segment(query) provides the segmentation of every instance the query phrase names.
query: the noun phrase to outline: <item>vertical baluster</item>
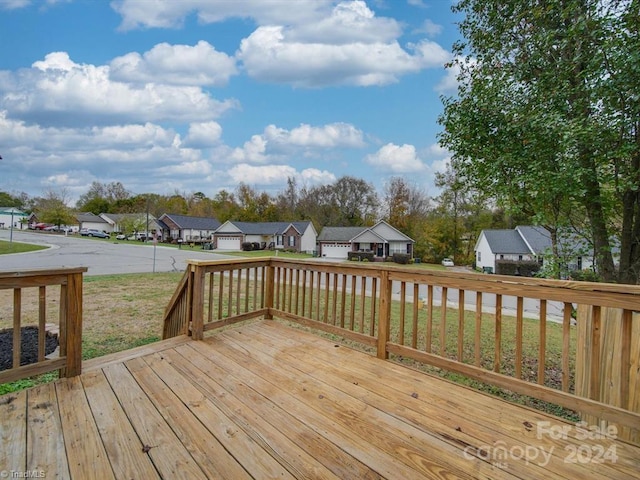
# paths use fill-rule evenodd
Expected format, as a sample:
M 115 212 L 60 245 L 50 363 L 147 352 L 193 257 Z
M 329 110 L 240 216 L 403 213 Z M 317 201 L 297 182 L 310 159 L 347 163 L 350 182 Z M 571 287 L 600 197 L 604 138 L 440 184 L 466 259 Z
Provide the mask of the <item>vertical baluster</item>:
M 46 327 L 46 286 L 39 286 L 39 310 L 38 333 L 38 361 L 43 361 L 45 358 L 45 353 Z
M 475 362 L 475 366 L 480 367 L 481 365 L 481 360 L 482 358 L 481 351 L 482 319 L 482 292 L 477 291 L 476 294 L 475 324 L 475 339 L 474 344 Z
M 296 267 L 295 274 L 295 287 L 294 312 L 297 316 L 298 314 L 299 310 L 299 306 L 300 284 L 300 270 Z
M 440 333 L 440 355 L 444 357 L 446 354 L 446 323 L 447 305 L 448 287 L 442 287 L 441 298 L 441 310 Z
M 229 270 L 228 273 L 229 277 L 228 288 L 227 311 L 227 317 L 232 317 L 233 315 L 232 306 L 233 308 L 233 292 L 234 270 Z
M 419 286 L 416 282 L 413 285 L 413 304 L 412 327 L 412 340 L 411 344 L 412 348 L 417 349 L 418 329 L 418 322 L 419 300 Z
M 332 314 L 331 325 L 338 325 L 337 318 L 337 304 L 338 296 L 337 292 L 338 292 L 337 288 L 338 282 L 338 274 L 334 272 L 333 277 L 333 281 L 332 296 L 333 294 L 332 303 Z
M 317 272 L 316 301 L 315 310 L 316 310 L 315 314 L 317 322 L 321 320 L 320 313 L 321 291 L 322 276 L 321 272 Z
M 235 301 L 236 309 L 236 314 L 240 314 L 241 306 L 241 301 L 242 285 L 243 269 L 239 269 L 237 270 L 238 274 L 237 280 L 236 295 L 236 303 Z
M 301 308 L 301 316 L 304 317 L 306 309 L 305 308 L 306 297 L 307 287 L 307 271 L 306 269 L 302 271 L 302 287 Z
M 347 296 L 346 292 L 347 276 L 346 274 L 342 274 L 341 287 L 341 304 L 340 323 L 340 327 L 343 328 L 345 327 L 345 318 L 346 300 L 346 296 Z
M 16 368 L 20 366 L 21 350 L 21 305 L 22 293 L 21 289 L 17 288 L 14 290 L 13 307 L 14 307 L 13 316 L 13 368 Z
M 405 331 L 405 321 L 406 299 L 406 282 L 402 281 L 400 287 L 400 312 L 399 325 L 398 340 L 397 340 L 400 345 L 404 345 Z
M 284 267 L 283 266 L 281 270 L 282 272 L 282 285 L 281 289 L 282 301 L 280 305 L 282 310 L 286 310 L 287 302 L 287 285 L 288 269 Z
M 600 400 L 600 387 L 601 355 L 600 349 L 601 339 L 601 306 L 592 306 L 592 322 L 591 353 L 592 357 L 591 361 L 590 382 L 590 398 L 596 400 Z
M 522 377 L 522 369 L 523 347 L 523 297 L 517 297 L 516 324 L 516 334 L 515 357 L 515 374 L 516 378 L 521 379 Z
M 361 280 L 361 293 L 360 316 L 360 330 L 359 328 L 360 333 L 364 333 L 365 312 L 366 290 L 366 277 L 362 275 Z
M 563 312 L 563 331 L 562 338 L 563 336 L 562 357 L 562 389 L 565 393 L 569 391 L 570 372 L 569 368 L 570 342 L 570 326 L 572 310 L 573 307 L 571 303 L 566 303 L 565 301 Z
M 208 285 L 208 313 L 207 322 L 209 323 L 213 321 L 214 299 L 214 272 L 209 272 L 207 276 L 209 284 Z
M 325 272 L 325 284 L 324 291 L 323 314 L 323 322 L 328 323 L 329 302 L 330 282 L 330 276 L 329 272 Z
M 288 296 L 287 311 L 291 313 L 292 312 L 293 292 L 293 276 L 294 271 L 293 269 L 289 269 L 288 288 Z
M 463 361 L 464 335 L 465 328 L 464 322 L 464 313 L 465 315 L 464 301 L 465 291 L 459 288 L 458 293 L 458 343 L 457 360 L 461 362 Z
M 351 279 L 351 284 L 350 313 L 350 317 L 349 329 L 354 332 L 355 318 L 356 292 L 356 276 L 352 274 Z
M 625 309 L 622 311 L 621 326 L 621 344 L 620 377 L 620 406 L 625 409 L 630 409 L 630 380 L 631 358 L 631 349 L 632 329 L 633 311 Z
M 314 286 L 315 272 L 311 270 L 310 274 L 309 299 L 309 317 L 313 319 L 314 292 Z
M 223 308 L 224 276 L 224 272 L 222 271 L 217 273 L 218 281 L 219 279 L 218 290 L 218 315 L 217 319 L 220 320 L 223 318 Z
M 538 364 L 538 384 L 544 385 L 545 379 L 546 350 L 546 334 L 547 312 L 547 301 L 543 298 L 540 302 L 539 329 L 539 341 Z
M 494 340 L 495 344 L 494 363 L 494 371 L 499 373 L 501 368 L 501 338 L 502 316 L 502 295 L 498 294 L 496 295 L 495 318 L 495 335 Z
M 244 311 L 245 313 L 249 311 L 250 284 L 251 270 L 252 269 L 245 269 L 245 284 L 244 293 L 245 297 L 244 306 Z M 255 277 L 254 279 L 254 284 L 255 282 Z
M 376 300 L 378 299 L 377 292 L 377 278 L 374 277 L 370 280 L 372 281 L 371 296 L 370 321 L 369 335 L 374 337 L 376 333 Z
M 426 339 L 425 350 L 428 354 L 432 352 L 433 323 L 433 286 L 428 284 L 427 303 L 427 312 Z

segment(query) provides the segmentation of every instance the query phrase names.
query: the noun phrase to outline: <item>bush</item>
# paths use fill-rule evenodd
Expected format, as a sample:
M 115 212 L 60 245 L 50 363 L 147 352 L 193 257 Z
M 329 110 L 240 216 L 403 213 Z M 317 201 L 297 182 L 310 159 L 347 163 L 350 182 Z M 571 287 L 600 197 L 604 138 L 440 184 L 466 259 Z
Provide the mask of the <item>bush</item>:
M 252 245 L 252 250 L 258 250 L 262 249 L 260 247 L 260 243 L 258 242 L 253 242 Z
M 530 277 L 534 277 L 540 269 L 540 264 L 534 261 L 524 261 L 502 260 L 498 260 L 496 263 L 496 274 Z
M 594 270 L 590 269 L 586 269 L 582 270 L 577 270 L 570 273 L 570 280 L 581 281 L 596 282 L 600 282 L 603 280 L 599 276 Z
M 352 261 L 366 261 L 373 262 L 374 260 L 374 256 L 373 252 L 348 252 L 348 259 Z
M 394 253 L 393 256 L 393 260 L 395 263 L 402 264 L 409 264 L 411 257 L 409 254 L 401 253 Z
M 250 242 L 243 242 L 241 246 L 242 250 L 245 251 L 252 251 L 253 249 L 253 244 Z

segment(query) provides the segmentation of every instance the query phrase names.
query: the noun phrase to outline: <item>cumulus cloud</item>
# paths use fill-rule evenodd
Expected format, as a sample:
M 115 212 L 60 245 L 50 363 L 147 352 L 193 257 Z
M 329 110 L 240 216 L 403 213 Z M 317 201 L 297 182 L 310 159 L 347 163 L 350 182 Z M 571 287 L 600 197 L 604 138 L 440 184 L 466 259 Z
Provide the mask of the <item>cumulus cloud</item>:
M 416 29 L 416 33 L 423 33 L 430 37 L 434 37 L 439 35 L 443 30 L 443 26 L 435 23 L 431 19 L 426 19 L 418 29 Z
M 31 0 L 0 0 L 0 10 L 11 10 L 23 8 L 31 4 Z
M 294 167 L 287 165 L 271 165 L 259 166 L 244 164 L 239 164 L 229 170 L 229 175 L 235 183 L 243 182 L 251 185 L 264 186 L 286 184 L 287 179 L 292 177 L 300 180 L 303 185 L 333 183 L 336 179 L 335 175 L 327 171 L 322 171 L 313 168 L 304 170 L 299 173 Z
M 334 0 L 296 0 L 294 9 L 290 0 L 216 0 L 215 2 L 198 0 L 154 0 L 153 8 L 149 8 L 149 0 L 115 0 L 111 4 L 115 11 L 122 16 L 121 29 L 127 30 L 138 28 L 176 28 L 182 26 L 186 17 L 195 11 L 200 23 L 215 23 L 231 18 L 251 18 L 259 24 L 283 24 L 306 23 L 311 21 L 331 6 Z
M 149 83 L 138 86 L 110 80 L 110 67 L 74 63 L 66 52 L 54 52 L 46 55 L 45 60 L 34 62 L 31 69 L 23 69 L 14 74 L 5 74 L 0 85 L 0 108 L 10 110 L 13 116 L 44 124 L 83 125 L 90 119 L 93 124 L 129 122 L 156 122 L 169 121 L 194 122 L 210 120 L 237 106 L 236 100 L 217 101 L 197 86 L 176 86 L 157 83 Z
M 222 131 L 222 127 L 216 122 L 210 121 L 212 122 L 196 123 L 190 124 L 188 133 L 184 141 L 184 145 L 194 148 L 202 148 L 211 147 L 218 144 L 220 142 Z
M 423 171 L 425 166 L 418 156 L 414 146 L 405 144 L 401 146 L 390 143 L 380 148 L 376 153 L 365 156 L 365 162 L 379 170 L 396 174 L 411 173 Z
M 282 155 L 291 155 L 299 152 L 307 156 L 314 156 L 331 149 L 342 148 L 359 148 L 364 147 L 363 133 L 352 125 L 344 123 L 335 123 L 322 126 L 314 126 L 303 124 L 293 129 L 289 130 L 269 124 L 261 135 L 254 135 L 244 145 L 233 150 L 231 157 L 236 163 L 262 163 L 279 159 Z
M 234 59 L 223 52 L 219 52 L 207 42 L 201 41 L 194 46 L 184 45 L 171 45 L 167 43 L 157 44 L 150 50 L 141 55 L 135 51 L 111 60 L 110 67 L 110 78 L 115 81 L 138 83 L 162 83 L 175 85 L 224 86 L 237 71 Z

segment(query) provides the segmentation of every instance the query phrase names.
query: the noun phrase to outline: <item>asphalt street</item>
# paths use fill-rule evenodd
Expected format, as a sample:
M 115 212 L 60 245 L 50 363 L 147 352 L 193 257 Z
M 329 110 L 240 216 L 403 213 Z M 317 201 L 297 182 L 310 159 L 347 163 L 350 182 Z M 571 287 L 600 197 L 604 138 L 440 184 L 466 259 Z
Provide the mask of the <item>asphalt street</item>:
M 75 235 L 65 236 L 61 234 L 13 230 L 13 241 L 42 245 L 50 248 L 34 252 L 15 254 L 0 255 L 0 271 L 11 271 L 68 267 L 88 267 L 87 275 L 98 275 L 128 273 L 168 272 L 181 272 L 185 270 L 188 259 L 206 259 L 210 260 L 229 259 L 229 255 L 223 255 L 203 250 L 198 247 L 190 248 L 184 245 L 182 249 L 133 241 L 117 241 L 113 239 L 91 239 Z M 10 230 L 0 230 L 0 239 L 9 240 L 11 236 Z

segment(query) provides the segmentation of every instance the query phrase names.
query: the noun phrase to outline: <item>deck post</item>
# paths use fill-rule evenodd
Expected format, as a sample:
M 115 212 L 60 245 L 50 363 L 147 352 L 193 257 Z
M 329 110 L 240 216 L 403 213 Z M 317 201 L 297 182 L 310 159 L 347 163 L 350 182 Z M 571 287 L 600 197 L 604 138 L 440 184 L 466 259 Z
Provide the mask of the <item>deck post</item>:
M 274 306 L 275 268 L 270 261 L 266 268 L 266 277 L 265 302 L 265 308 L 267 309 L 267 313 L 263 317 L 270 320 L 274 318 L 271 310 L 272 310 Z
M 198 265 L 192 265 L 193 272 L 192 295 L 192 299 L 191 326 L 192 336 L 194 340 L 203 340 L 204 324 L 204 297 L 205 275 L 205 269 Z
M 82 306 L 83 302 L 82 297 L 83 292 L 82 273 L 74 273 L 67 276 L 67 285 L 65 291 L 65 306 L 62 310 L 66 314 L 60 319 L 65 325 L 64 331 L 65 353 L 67 358 L 64 373 L 64 377 L 72 377 L 80 374 L 82 369 Z
M 390 317 L 391 295 L 392 290 L 389 278 L 389 272 L 386 270 L 382 270 L 380 282 L 380 314 L 378 326 L 377 355 L 378 359 L 388 359 L 389 354 L 387 350 L 387 342 L 389 341 L 390 331 Z

